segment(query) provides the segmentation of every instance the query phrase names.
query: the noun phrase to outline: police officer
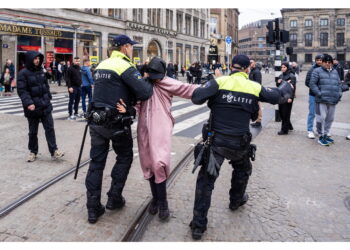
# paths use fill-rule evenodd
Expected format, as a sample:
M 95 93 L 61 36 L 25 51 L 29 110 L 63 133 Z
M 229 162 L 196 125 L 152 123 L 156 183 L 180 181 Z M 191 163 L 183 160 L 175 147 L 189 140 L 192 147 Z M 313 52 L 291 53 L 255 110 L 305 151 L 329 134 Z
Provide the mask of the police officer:
M 127 35 L 119 35 L 114 40 L 113 45 L 109 50 L 110 58 L 102 61 L 96 69 L 95 77 L 95 83 L 92 104 L 88 113 L 88 118 L 90 125 L 91 147 L 90 154 L 91 160 L 88 172 L 86 177 L 88 222 L 95 223 L 99 217 L 105 212 L 105 208 L 100 202 L 103 173 L 109 149 L 109 142 L 111 139 L 113 149 L 117 155 L 116 161 L 111 173 L 112 180 L 109 192 L 107 193 L 108 197 L 106 208 L 112 210 L 118 208 L 122 208 L 125 204 L 125 200 L 122 193 L 133 159 L 133 142 L 130 129 L 131 121 L 130 117 L 135 116 L 135 110 L 132 106 L 139 100 L 146 100 L 152 95 L 153 91 L 151 83 L 145 81 L 132 63 L 131 59 L 133 52 L 133 45 L 137 43 L 131 40 Z M 116 106 L 122 99 L 128 108 L 127 112 L 122 114 L 117 111 Z
M 253 156 L 254 146 L 250 145 L 252 137 L 249 128 L 249 120 L 256 120 L 259 108 L 258 101 L 272 103 L 270 104 L 284 103 L 292 93 L 292 88 L 290 84 L 286 82 L 278 88 L 265 88 L 259 84 L 248 79 L 248 74 L 250 62 L 249 58 L 244 55 L 238 55 L 233 58 L 232 63 L 233 70 L 231 76 L 223 76 L 209 81 L 202 87 L 195 90 L 192 97 L 193 104 L 202 104 L 208 99 L 208 106 L 211 110 L 211 114 L 209 120 L 209 132 L 203 133 L 203 139 L 209 134 L 210 146 L 205 153 L 197 179 L 193 214 L 193 218 L 190 224 L 193 239 L 200 239 L 207 228 L 207 214 L 210 206 L 212 191 L 221 166 L 225 158 L 230 160 L 233 169 L 231 183 L 231 188 L 229 192 L 230 200 L 229 209 L 235 210 L 247 202 L 248 196 L 245 192 L 249 177 L 252 171 L 252 166 L 250 160 Z M 196 160 L 200 157 L 195 152 Z

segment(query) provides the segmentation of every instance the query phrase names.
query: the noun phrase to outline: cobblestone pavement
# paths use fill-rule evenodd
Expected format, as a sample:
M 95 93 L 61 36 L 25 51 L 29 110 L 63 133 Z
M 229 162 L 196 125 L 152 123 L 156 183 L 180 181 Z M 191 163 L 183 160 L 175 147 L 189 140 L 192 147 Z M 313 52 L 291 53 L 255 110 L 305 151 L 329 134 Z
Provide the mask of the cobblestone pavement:
M 335 129 L 331 130 L 336 143 L 329 147 L 323 147 L 317 144 L 316 140 L 311 140 L 306 137 L 307 97 L 308 93 L 304 84 L 305 71 L 301 76 L 297 86 L 297 97 L 293 109 L 292 120 L 295 130 L 286 136 L 276 136 L 281 124 L 272 121 L 266 126 L 254 141 L 258 148 L 256 160 L 253 164 L 253 172 L 248 185 L 247 191 L 250 196 L 248 203 L 234 212 L 228 209 L 229 199 L 228 192 L 232 169 L 226 160 L 223 165 L 213 193 L 212 205 L 208 215 L 208 228 L 201 241 L 334 241 L 350 241 L 350 211 L 344 206 L 344 199 L 350 196 L 349 167 L 350 158 L 349 143 L 344 137 L 350 130 L 346 130 L 350 124 L 349 115 L 349 93 L 344 93 L 342 102 L 338 104 L 335 122 Z M 168 223 L 161 223 L 155 216 L 141 240 L 145 241 L 192 241 L 189 224 L 193 214 L 194 194 L 197 173 L 191 175 L 192 165 L 189 165 L 177 178 L 174 185 L 169 191 L 169 203 L 172 217 Z M 272 106 L 268 104 L 264 104 L 265 109 Z

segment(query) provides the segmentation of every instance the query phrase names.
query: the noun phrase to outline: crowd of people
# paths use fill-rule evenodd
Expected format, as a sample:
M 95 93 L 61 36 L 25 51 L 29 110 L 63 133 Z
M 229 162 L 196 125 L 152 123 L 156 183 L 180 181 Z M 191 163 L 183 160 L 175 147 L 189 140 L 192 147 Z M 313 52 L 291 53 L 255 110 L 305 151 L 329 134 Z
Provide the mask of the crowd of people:
M 207 122 L 203 127 L 203 142 L 196 145 L 195 152 L 195 166 L 201 166 L 197 179 L 193 215 L 190 225 L 193 239 L 200 239 L 207 228 L 212 191 L 224 160 L 228 159 L 233 168 L 229 194 L 230 200 L 229 208 L 234 211 L 245 204 L 249 198 L 246 189 L 252 170 L 251 159 L 254 160 L 256 146 L 251 143 L 252 137 L 249 126 L 249 121 L 254 121 L 251 126 L 261 128 L 262 114 L 261 101 L 279 105 L 279 112 L 282 122 L 278 135 L 286 135 L 292 130 L 291 115 L 300 70 L 295 63 L 283 62 L 281 68 L 282 72 L 276 83 L 276 88 L 265 88 L 262 84 L 261 69 L 256 62 L 243 55 L 236 55 L 230 65 L 193 63 L 187 70 L 183 65 L 179 70 L 183 77 L 186 72 L 188 82 L 184 83 L 178 80 L 178 65 L 170 63 L 166 64 L 162 58 L 156 57 L 137 68 L 131 61 L 135 42 L 125 35 L 118 35 L 113 41 L 113 46 L 108 49 L 109 58 L 101 62 L 92 73 L 89 59 L 84 59 L 82 68 L 79 56 L 75 57 L 72 64 L 66 70 L 62 67 L 65 63 L 52 62 L 50 74 L 43 66 L 44 56 L 39 52 L 31 51 L 27 53 L 25 67 L 18 73 L 17 90 L 29 125 L 28 162 L 36 161 L 38 151 L 38 124 L 42 121 L 49 150 L 54 161 L 62 157 L 65 153 L 58 149 L 54 127 L 49 80 L 60 82 L 63 76 L 69 93 L 68 120 L 74 120 L 78 116 L 80 97 L 82 101 L 82 109 L 90 129 L 91 145 L 90 154 L 91 160 L 85 181 L 87 202 L 88 223 L 96 223 L 105 212 L 105 208 L 112 210 L 124 207 L 126 202 L 122 194 L 133 159 L 133 141 L 131 133 L 132 121 L 138 113 L 137 138 L 141 167 L 144 178 L 149 181 L 152 201 L 147 211 L 152 214 L 157 214 L 162 221 L 168 220 L 170 216 L 167 198 L 166 183 L 170 173 L 171 141 L 174 119 L 171 113 L 171 106 L 173 95 L 188 99 L 198 105 L 207 102 L 211 112 Z M 334 117 L 336 104 L 340 101 L 343 91 L 349 90 L 350 73 L 346 74 L 330 55 L 325 54 L 315 57 L 315 63 L 308 72 L 305 84 L 310 88 L 309 101 L 309 112 L 307 126 L 309 138 L 314 138 L 313 125 L 316 115 L 316 126 L 319 137 L 318 143 L 327 146 L 334 142 L 329 133 Z M 109 150 L 110 140 L 117 157 L 111 175 L 112 179 L 106 206 L 101 205 L 102 178 Z M 201 86 L 203 69 L 214 70 L 215 78 L 207 79 L 206 84 Z M 7 66 L 1 80 L 7 83 L 11 82 L 11 67 Z M 86 95 L 90 106 L 86 108 Z M 231 75 L 225 75 L 229 69 Z

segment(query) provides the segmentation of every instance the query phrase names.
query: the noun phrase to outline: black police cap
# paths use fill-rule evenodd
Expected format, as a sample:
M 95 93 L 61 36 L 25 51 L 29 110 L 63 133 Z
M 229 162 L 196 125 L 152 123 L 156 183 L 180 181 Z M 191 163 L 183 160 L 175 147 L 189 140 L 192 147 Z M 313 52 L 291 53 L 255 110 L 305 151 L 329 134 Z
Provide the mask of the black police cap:
M 124 35 L 119 35 L 115 37 L 113 41 L 115 47 L 116 46 L 121 46 L 126 44 L 130 44 L 132 45 L 137 44 L 137 42 L 130 39 L 128 36 Z
M 245 55 L 237 55 L 233 57 L 232 62 L 232 66 L 237 69 L 244 69 L 248 67 L 249 67 L 250 63 L 250 59 Z

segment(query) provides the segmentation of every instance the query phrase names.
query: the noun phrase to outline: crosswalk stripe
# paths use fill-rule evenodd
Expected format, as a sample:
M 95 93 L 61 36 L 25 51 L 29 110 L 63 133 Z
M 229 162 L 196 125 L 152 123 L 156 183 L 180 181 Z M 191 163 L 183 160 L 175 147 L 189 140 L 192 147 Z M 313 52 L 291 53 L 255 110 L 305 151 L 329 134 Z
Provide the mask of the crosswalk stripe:
M 206 111 L 183 121 L 174 125 L 173 134 L 175 134 L 179 132 L 194 126 L 208 119 L 209 115 L 209 111 Z

